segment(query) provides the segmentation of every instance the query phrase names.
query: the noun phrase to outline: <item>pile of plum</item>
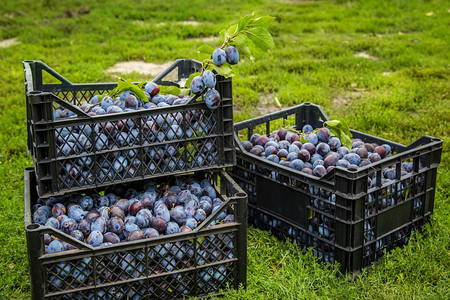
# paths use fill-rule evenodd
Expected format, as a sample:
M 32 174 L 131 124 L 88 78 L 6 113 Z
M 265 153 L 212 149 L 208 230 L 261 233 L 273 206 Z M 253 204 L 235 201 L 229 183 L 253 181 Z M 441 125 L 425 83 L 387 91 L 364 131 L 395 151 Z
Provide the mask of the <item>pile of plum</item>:
M 61 160 L 60 180 L 70 187 L 77 183 L 81 185 L 107 182 L 125 177 L 136 177 L 136 170 L 140 167 L 153 173 L 162 173 L 175 170 L 186 170 L 190 168 L 216 164 L 217 151 L 214 140 L 207 137 L 216 132 L 216 119 L 211 110 L 192 110 L 194 111 L 177 112 L 127 118 L 122 120 L 99 122 L 91 124 L 59 128 L 55 130 L 57 153 L 59 157 L 79 156 L 74 160 Z M 159 88 L 155 83 L 151 82 L 145 86 L 150 102 L 143 102 L 132 93 L 128 91 L 124 92 L 115 100 L 107 96 L 100 101 L 97 95 L 79 108 L 92 116 L 150 109 L 157 107 L 166 107 L 186 104 L 191 97 L 180 95 L 176 96 L 170 95 L 165 96 L 158 94 Z M 55 119 L 75 116 L 70 110 L 59 107 L 54 112 Z M 187 149 L 185 139 L 196 139 L 191 141 L 192 149 Z M 94 155 L 104 150 L 105 155 Z M 147 145 L 149 147 L 138 147 Z
M 207 227 L 234 222 L 234 212 L 232 207 L 223 207 L 223 201 L 220 195 L 207 179 L 199 180 L 177 177 L 174 185 L 157 185 L 152 181 L 145 181 L 142 192 L 138 192 L 134 189 L 119 189 L 115 192 L 104 195 L 94 194 L 85 195 L 75 194 L 65 197 L 51 197 L 46 200 L 40 198 L 32 208 L 33 222 L 52 227 L 94 247 L 132 241 L 156 238 L 160 236 L 193 231 L 211 215 L 219 210 L 219 214 L 213 219 L 208 220 Z M 134 278 L 145 278 L 150 274 L 157 274 L 179 270 L 195 266 L 206 266 L 199 271 L 195 285 L 207 293 L 224 287 L 229 274 L 233 269 L 233 262 L 216 263 L 224 260 L 233 259 L 235 254 L 234 232 L 211 234 L 195 243 L 188 238 L 161 244 L 144 249 L 114 252 L 96 262 L 98 283 L 119 281 Z M 50 291 L 57 291 L 76 286 L 94 285 L 93 258 L 85 257 L 50 265 L 48 282 Z M 163 277 L 147 290 L 142 282 L 129 290 L 116 286 L 112 287 L 114 297 L 120 296 L 136 297 L 151 293 L 187 295 L 192 289 L 193 278 L 187 273 L 175 273 L 169 276 Z M 73 245 L 48 234 L 44 234 L 45 252 L 49 254 L 67 250 L 76 249 Z M 105 290 L 98 290 L 99 296 L 106 295 Z M 214 266 L 207 265 L 215 262 Z
M 199 182 L 193 180 L 177 185 L 173 185 L 164 191 L 152 184 L 142 193 L 130 188 L 122 197 L 112 193 L 105 195 L 94 194 L 88 195 L 75 194 L 68 197 L 50 197 L 45 201 L 39 198 L 37 204 L 33 206 L 33 222 L 43 225 L 52 227 L 70 235 L 76 239 L 84 242 L 95 247 L 107 244 L 114 244 L 127 241 L 132 241 L 193 230 L 209 216 L 222 207 L 223 201 L 212 185 L 206 179 Z M 46 253 L 53 253 L 66 250 L 75 249 L 72 245 L 46 234 L 44 238 Z M 208 226 L 218 223 L 227 223 L 234 222 L 234 215 L 230 208 L 227 208 L 214 219 Z
M 254 134 L 251 136 L 250 141 L 243 141 L 242 145 L 245 150 L 255 155 L 284 166 L 289 167 L 302 172 L 319 177 L 323 176 L 332 170 L 335 166 L 339 166 L 352 170 L 357 170 L 358 168 L 380 160 L 389 155 L 391 148 L 388 144 L 378 145 L 369 143 L 365 143 L 359 139 L 352 140 L 352 149 L 343 146 L 339 138 L 332 136 L 329 128 L 323 127 L 314 132 L 312 126 L 308 124 L 301 128 L 305 134 L 303 138 L 309 142 L 304 143 L 300 142 L 300 135 L 287 130 L 283 127 L 278 130 L 271 133 L 268 137 L 264 135 Z M 395 179 L 395 169 L 386 172 L 385 177 L 391 179 Z
M 307 174 L 322 177 L 337 166 L 355 171 L 359 168 L 370 164 L 392 155 L 391 148 L 388 144 L 378 145 L 370 143 L 365 143 L 359 139 L 353 139 L 351 149 L 342 146 L 340 140 L 336 137 L 331 136 L 330 132 L 325 126 L 314 131 L 312 127 L 308 124 L 303 127 L 305 143 L 300 142 L 301 138 L 299 134 L 288 131 L 284 128 L 272 132 L 269 136 L 253 134 L 249 141 L 242 141 L 243 148 L 250 153 L 257 156 Z M 403 228 L 381 238 L 375 236 L 379 212 L 407 201 L 412 201 L 413 212 L 416 219 L 423 215 L 423 200 L 421 194 L 425 189 L 425 179 L 423 174 L 413 174 L 414 163 L 409 161 L 403 161 L 400 167 L 400 180 L 396 180 L 396 164 L 371 173 L 368 177 L 368 189 L 367 196 L 364 202 L 363 240 L 365 245 L 364 258 L 367 264 L 382 256 L 384 249 L 389 250 L 399 245 L 405 245 L 408 241 L 409 231 Z M 256 208 L 249 207 L 249 222 L 259 228 L 271 231 L 280 238 L 289 238 L 295 241 L 299 247 L 305 250 L 309 247 L 315 247 L 314 254 L 327 262 L 334 262 L 335 228 L 335 221 L 336 194 L 313 184 L 304 184 L 310 196 L 308 206 L 310 210 L 307 229 L 303 230 L 265 213 Z M 254 163 L 243 161 L 243 167 L 242 175 L 245 179 L 255 182 L 253 173 L 268 177 L 274 180 L 279 180 L 278 172 Z M 256 197 L 256 184 L 241 183 L 241 185 L 251 196 Z M 377 187 L 376 172 L 381 172 L 381 186 Z M 423 166 L 419 163 L 419 170 Z

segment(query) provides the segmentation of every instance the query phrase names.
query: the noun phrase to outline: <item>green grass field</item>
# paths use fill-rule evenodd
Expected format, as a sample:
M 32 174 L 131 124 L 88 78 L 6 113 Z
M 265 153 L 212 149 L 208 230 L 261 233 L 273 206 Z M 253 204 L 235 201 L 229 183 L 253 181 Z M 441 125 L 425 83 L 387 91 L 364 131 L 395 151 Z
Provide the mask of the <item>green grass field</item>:
M 317 298 L 362 299 L 450 299 L 450 293 L 449 140 L 450 103 L 449 99 L 450 83 L 450 1 L 382 0 L 348 1 L 172 1 L 134 1 L 104 0 L 46 1 L 4 0 L 0 6 L 0 41 L 16 39 L 10 47 L 0 42 L 0 299 L 30 299 L 30 290 L 23 213 L 23 168 L 33 165 L 26 148 L 26 114 L 22 60 L 42 60 L 72 82 L 108 82 L 117 80 L 105 70 L 118 62 L 134 60 L 163 63 L 180 58 L 196 58 L 196 49 L 204 43 L 215 47 L 220 45 L 218 32 L 239 20 L 241 16 L 255 10 L 261 15 L 271 15 L 277 18 L 270 28 L 275 40 L 275 49 L 255 62 L 244 61 L 238 65 L 233 84 L 233 97 L 235 101 L 235 122 L 277 109 L 273 102 L 276 96 L 283 108 L 308 101 L 321 105 L 330 118 L 345 120 L 352 128 L 408 145 L 424 134 L 444 139 L 444 149 L 438 174 L 435 207 L 431 225 L 426 225 L 422 232 L 413 234 L 409 244 L 386 255 L 377 266 L 365 271 L 355 280 L 340 274 L 336 265 L 318 264 L 310 253 L 303 253 L 291 244 L 280 242 L 266 232 L 248 229 L 248 289 L 230 292 L 225 299 L 312 299 Z M 152 79 L 133 72 L 128 78 L 138 81 Z M 79 7 L 89 7 L 89 13 L 83 14 Z

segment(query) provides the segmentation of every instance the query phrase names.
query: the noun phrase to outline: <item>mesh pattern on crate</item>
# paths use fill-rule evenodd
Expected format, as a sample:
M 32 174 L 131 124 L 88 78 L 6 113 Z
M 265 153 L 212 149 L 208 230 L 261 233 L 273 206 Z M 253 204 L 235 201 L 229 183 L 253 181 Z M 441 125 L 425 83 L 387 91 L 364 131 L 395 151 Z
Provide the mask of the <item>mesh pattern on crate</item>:
M 312 232 L 307 231 L 286 222 L 277 217 L 264 212 L 252 206 L 249 206 L 248 211 L 248 223 L 260 229 L 271 231 L 274 236 L 281 240 L 285 240 L 288 239 L 295 244 L 301 249 L 305 251 L 310 247 L 314 247 L 313 253 L 322 260 L 326 262 L 334 262 L 334 236 L 327 238 L 316 231 Z
M 335 230 L 336 214 L 336 195 L 325 189 L 280 174 L 242 159 L 238 158 L 238 162 L 233 175 L 237 180 L 242 188 L 247 192 L 250 205 L 248 212 L 248 222 L 258 228 L 271 231 L 280 240 L 290 239 L 305 251 L 310 247 L 314 247 L 313 253 L 322 260 L 326 262 L 334 262 L 334 251 L 336 234 Z M 388 180 L 383 179 L 381 186 L 377 187 L 376 180 L 382 178 L 382 171 L 380 170 L 370 175 L 369 189 L 364 202 L 363 236 L 362 245 L 364 249 L 362 257 L 363 261 L 363 266 L 367 266 L 381 257 L 385 248 L 388 252 L 397 246 L 405 244 L 412 230 L 415 230 L 421 226 L 408 226 L 388 235 L 377 236 L 377 227 L 378 215 L 403 203 L 412 201 L 412 219 L 421 219 L 415 223 L 423 223 L 424 208 L 426 188 L 426 175 L 422 173 L 412 175 L 408 174 L 400 176 L 400 179 Z M 306 230 L 298 226 L 287 223 L 277 216 L 258 209 L 256 180 L 257 176 L 262 176 L 280 183 L 284 183 L 295 188 L 305 194 L 308 200 L 308 221 Z
M 183 240 L 154 246 L 144 247 L 140 249 L 115 252 L 99 256 L 65 260 L 61 262 L 44 265 L 48 280 L 46 282 L 46 294 L 73 292 L 73 296 L 89 299 L 95 295 L 108 298 L 115 299 L 120 295 L 140 298 L 149 294 L 156 297 L 171 298 L 186 295 L 196 295 L 205 294 L 226 288 L 227 284 L 233 283 L 235 279 L 234 274 L 236 266 L 236 235 L 232 232 L 211 235 L 194 240 Z M 142 284 L 147 278 L 151 278 L 144 287 Z M 87 291 L 76 291 L 80 289 L 90 289 Z M 65 299 L 62 297 L 54 296 L 58 299 Z M 129 282 L 128 284 L 120 285 L 124 282 Z M 198 269 L 195 274 L 194 269 Z
M 59 189 L 67 189 L 130 179 L 147 175 L 154 175 L 174 172 L 189 171 L 207 166 L 220 165 L 222 158 L 217 151 L 219 144 L 216 129 L 218 125 L 215 115 L 205 110 L 188 113 L 179 112 L 148 116 L 69 127 L 55 129 L 55 137 L 57 145 L 57 168 L 59 172 Z M 193 119 L 198 120 L 192 123 Z

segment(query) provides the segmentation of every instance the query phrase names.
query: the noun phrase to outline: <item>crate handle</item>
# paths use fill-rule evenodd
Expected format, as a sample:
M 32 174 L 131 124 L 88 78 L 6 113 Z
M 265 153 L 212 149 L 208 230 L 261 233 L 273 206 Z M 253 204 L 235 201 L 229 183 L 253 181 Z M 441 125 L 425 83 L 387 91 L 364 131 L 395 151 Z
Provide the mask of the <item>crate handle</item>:
M 52 84 L 52 86 L 57 85 L 55 86 L 64 85 L 72 85 L 72 83 L 47 65 L 41 61 L 37 60 L 32 60 L 28 61 L 23 61 L 25 75 L 26 87 L 28 92 L 39 90 L 42 90 L 42 87 L 46 86 L 46 84 L 43 84 L 42 78 L 42 72 L 45 71 L 61 82 L 61 84 Z

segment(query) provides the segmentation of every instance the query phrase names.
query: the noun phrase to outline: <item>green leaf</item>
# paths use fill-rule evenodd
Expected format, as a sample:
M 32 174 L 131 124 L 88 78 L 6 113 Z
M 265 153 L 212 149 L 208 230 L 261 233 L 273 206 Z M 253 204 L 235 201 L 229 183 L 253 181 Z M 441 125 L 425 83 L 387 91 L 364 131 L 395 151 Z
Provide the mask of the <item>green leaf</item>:
M 275 17 L 267 16 L 262 16 L 251 20 L 248 24 L 248 27 L 255 27 L 268 28 L 272 23 L 275 19 Z
M 352 147 L 352 142 L 351 137 L 344 133 L 342 133 L 340 138 L 342 145 L 343 145 L 349 149 L 353 148 Z
M 198 56 L 198 60 L 203 61 L 211 59 L 212 55 L 210 54 L 202 53 L 198 53 L 197 56 Z
M 186 82 L 185 87 L 188 88 L 190 87 L 190 84 L 194 77 L 198 76 L 199 75 L 201 74 L 198 72 L 193 73 L 191 74 Z
M 236 48 L 238 51 L 240 55 L 240 56 L 244 57 L 248 57 L 252 62 L 255 62 L 255 59 L 251 52 L 250 48 L 246 45 L 239 45 L 241 46 L 236 46 Z
M 143 89 L 145 85 L 147 82 L 144 81 L 139 83 L 138 82 L 137 86 L 142 89 Z
M 332 120 L 324 122 L 324 126 L 327 126 L 331 131 L 331 128 L 335 128 L 336 129 L 340 132 L 344 133 L 350 137 L 352 137 L 352 135 L 348 126 L 344 121 L 336 120 Z
M 186 88 L 181 88 L 180 91 L 181 94 L 185 95 L 189 95 L 190 93 L 190 89 Z
M 257 27 L 252 27 L 244 31 L 248 38 L 252 41 L 255 46 L 263 51 L 267 51 L 273 48 L 274 44 L 273 39 L 271 35 L 265 28 Z
M 238 30 L 240 31 L 246 28 L 249 23 L 252 19 L 254 15 L 254 13 L 246 15 L 243 17 L 242 17 L 240 21 L 238 26 Z
M 110 96 L 113 97 L 125 91 L 132 91 L 136 97 L 144 101 L 148 102 L 148 100 L 143 90 L 136 85 L 131 82 L 131 79 L 129 79 L 125 81 L 119 81 L 116 88 L 115 88 L 111 91 Z
M 238 31 L 238 24 L 233 24 L 235 25 L 232 25 L 226 30 L 225 35 L 225 41 L 226 41 Z
M 324 125 L 330 127 L 335 127 L 341 122 L 338 120 L 332 120 L 324 122 Z
M 208 45 L 202 45 L 197 49 L 198 55 L 199 53 L 200 60 L 203 60 L 211 58 L 213 51 L 214 53 L 214 48 Z
M 203 45 L 198 48 L 198 53 L 203 53 L 211 55 L 213 53 L 214 49 L 214 48 L 208 45 Z
M 236 47 L 243 45 L 246 45 L 248 42 L 248 38 L 243 34 L 239 34 L 229 42 L 231 43 L 230 44 L 235 46 Z
M 227 78 L 227 77 L 231 77 L 234 76 L 233 70 L 229 64 L 225 64 L 221 66 L 214 66 L 214 68 L 218 74 L 219 74 Z
M 142 89 L 141 89 L 136 85 L 132 85 L 132 87 L 130 89 L 136 97 L 140 99 L 142 101 L 147 102 L 149 101 L 146 95 Z
M 162 94 L 166 94 L 179 95 L 181 92 L 180 88 L 179 88 L 175 86 L 160 86 L 160 93 Z

